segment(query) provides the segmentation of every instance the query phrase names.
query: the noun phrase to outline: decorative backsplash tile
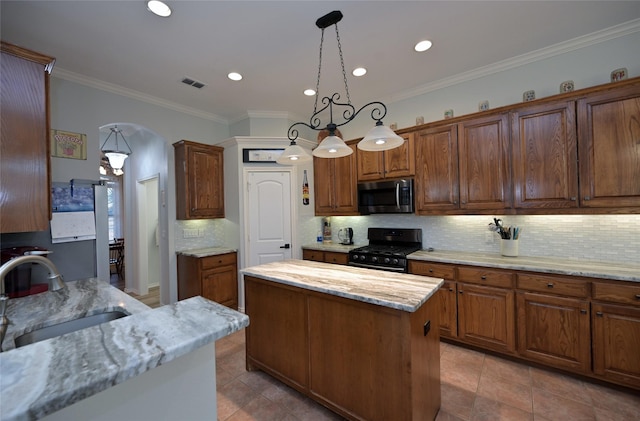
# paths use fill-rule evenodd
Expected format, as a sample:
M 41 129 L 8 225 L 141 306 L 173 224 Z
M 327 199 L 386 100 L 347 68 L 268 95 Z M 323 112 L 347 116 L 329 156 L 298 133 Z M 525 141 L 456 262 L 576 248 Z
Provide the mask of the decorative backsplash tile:
M 507 216 L 493 215 L 475 216 L 426 216 L 404 215 L 371 215 L 352 217 L 331 217 L 333 241 L 338 242 L 337 234 L 339 229 L 349 227 L 354 228 L 354 243 L 359 244 L 367 244 L 367 227 L 382 227 L 423 228 L 423 248 L 433 247 L 434 249 L 491 253 L 500 254 L 499 235 L 488 231 L 488 224 L 496 217 L 502 218 L 505 226 L 516 225 L 522 228 L 519 244 L 519 256 L 549 257 L 575 259 L 591 259 L 601 261 L 628 263 L 636 264 L 640 263 L 640 215 L 529 215 Z M 322 223 L 322 217 L 312 217 L 302 222 L 300 232 L 302 244 L 312 243 L 316 242 L 316 234 Z
M 225 244 L 224 231 L 225 219 L 213 219 L 209 220 L 178 220 L 175 224 L 175 251 L 179 251 L 211 247 L 223 246 Z

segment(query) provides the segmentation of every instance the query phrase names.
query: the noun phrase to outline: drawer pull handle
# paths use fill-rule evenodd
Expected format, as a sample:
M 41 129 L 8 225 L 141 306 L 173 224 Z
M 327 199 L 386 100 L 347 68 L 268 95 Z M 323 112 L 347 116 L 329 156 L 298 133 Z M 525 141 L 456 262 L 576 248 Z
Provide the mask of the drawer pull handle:
M 459 291 L 459 294 L 463 294 L 463 291 Z
M 554 284 L 550 282 L 550 283 L 547 284 L 548 289 L 549 288 L 553 288 L 554 286 Z
M 587 310 L 586 309 L 582 309 L 580 310 L 581 314 L 587 314 Z
M 449 288 L 449 291 L 452 292 L 453 292 L 453 288 Z
M 635 297 L 636 299 L 640 300 L 640 294 L 636 294 Z
M 482 280 L 486 280 L 487 279 L 486 275 L 482 275 L 481 278 Z
M 596 311 L 596 316 L 599 317 L 603 317 L 603 313 L 599 311 L 597 313 Z
M 433 272 L 433 269 L 430 269 L 428 270 L 430 274 L 431 273 Z

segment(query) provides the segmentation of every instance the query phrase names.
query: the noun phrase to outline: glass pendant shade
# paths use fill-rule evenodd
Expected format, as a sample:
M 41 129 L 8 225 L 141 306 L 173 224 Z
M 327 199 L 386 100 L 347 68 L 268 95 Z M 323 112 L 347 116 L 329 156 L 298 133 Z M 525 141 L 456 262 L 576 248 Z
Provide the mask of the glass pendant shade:
M 404 139 L 396 134 L 388 127 L 383 125 L 381 121 L 378 122 L 357 145 L 358 148 L 364 151 L 380 151 L 392 149 L 400 146 L 404 143 Z
M 122 169 L 125 160 L 128 156 L 129 155 L 124 153 L 118 152 L 108 151 L 104 153 L 107 158 L 108 158 L 110 166 L 114 169 Z
M 311 161 L 312 157 L 301 147 L 294 142 L 291 143 L 276 160 L 277 163 L 283 165 L 297 165 L 305 163 Z
M 334 135 L 332 136 L 328 136 L 324 138 L 317 148 L 313 150 L 313 155 L 320 158 L 337 158 L 347 156 L 353 153 L 353 149 L 344 143 L 344 141 L 339 137 Z

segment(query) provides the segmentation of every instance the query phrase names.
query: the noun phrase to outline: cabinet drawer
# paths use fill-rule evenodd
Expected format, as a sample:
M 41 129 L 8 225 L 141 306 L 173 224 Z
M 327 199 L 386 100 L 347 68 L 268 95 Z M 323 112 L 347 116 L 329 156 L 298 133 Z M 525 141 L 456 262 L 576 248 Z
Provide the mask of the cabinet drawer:
M 348 258 L 349 258 L 347 253 L 331 252 L 324 252 L 324 261 L 327 263 L 347 265 L 348 263 Z
M 304 249 L 303 252 L 303 260 L 309 260 L 313 261 L 324 262 L 324 252 L 321 251 Z
M 589 296 L 589 282 L 584 280 L 532 274 L 517 274 L 517 288 L 527 290 L 571 297 L 581 298 L 585 298 Z
M 455 280 L 455 267 L 450 265 L 433 263 L 429 262 L 419 261 L 409 261 L 409 269 L 410 273 L 420 275 L 446 279 L 451 280 Z
M 514 284 L 514 274 L 511 272 L 496 270 L 492 270 L 483 268 L 461 267 L 458 270 L 458 281 L 492 286 L 504 288 L 513 288 Z
M 228 253 L 226 254 L 217 255 L 201 258 L 201 266 L 203 270 L 216 267 L 228 265 L 236 265 L 236 253 Z
M 593 299 L 596 300 L 618 303 L 635 305 L 640 307 L 640 284 L 637 285 L 620 281 L 620 283 L 593 282 Z

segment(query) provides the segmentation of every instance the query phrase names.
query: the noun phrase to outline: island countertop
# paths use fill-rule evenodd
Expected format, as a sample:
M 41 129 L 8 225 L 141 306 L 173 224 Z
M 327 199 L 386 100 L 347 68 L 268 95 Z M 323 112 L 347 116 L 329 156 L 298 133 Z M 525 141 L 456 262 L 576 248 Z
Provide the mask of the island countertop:
M 164 364 L 245 327 L 249 324 L 247 316 L 201 297 L 194 297 L 174 304 L 152 309 L 99 279 L 91 279 L 67 282 L 67 288 L 10 300 L 7 313 L 11 323 L 4 341 L 6 351 L 0 354 L 0 389 L 1 393 L 0 418 L 4 420 L 31 420 L 38 419 Z M 107 311 L 121 310 L 130 316 L 11 350 L 15 337 L 37 328 Z
M 437 291 L 443 283 L 442 279 L 429 277 L 347 266 L 304 260 L 286 260 L 245 268 L 241 270 L 243 274 L 297 287 L 409 312 L 414 312 Z

